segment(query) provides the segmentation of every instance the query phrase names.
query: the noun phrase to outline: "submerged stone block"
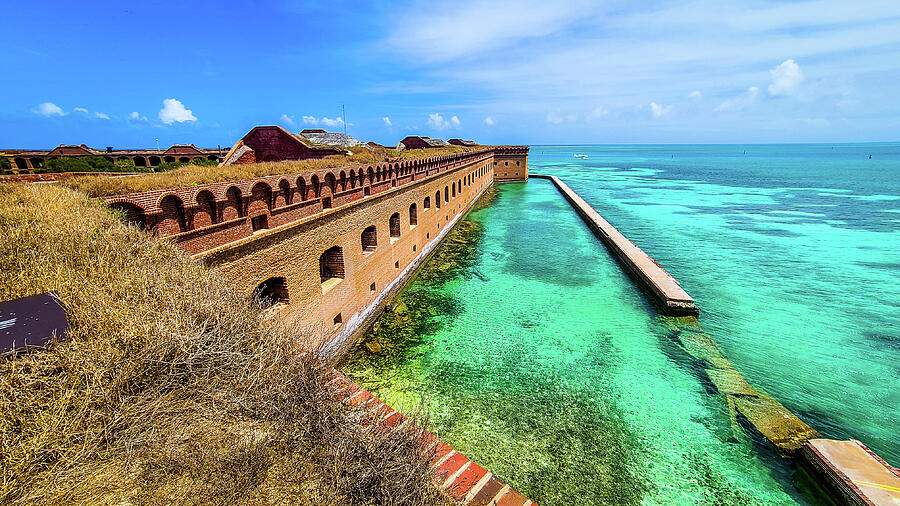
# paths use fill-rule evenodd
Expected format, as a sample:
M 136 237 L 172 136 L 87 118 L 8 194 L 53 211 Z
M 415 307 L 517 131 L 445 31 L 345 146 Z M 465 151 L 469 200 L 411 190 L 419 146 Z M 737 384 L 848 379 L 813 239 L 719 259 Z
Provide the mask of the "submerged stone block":
M 718 368 L 731 368 L 728 362 L 722 354 L 716 342 L 706 334 L 693 332 L 681 332 L 678 337 L 685 349 L 690 355 L 699 360 L 704 360 L 714 365 Z
M 739 395 L 756 396 L 757 394 L 753 388 L 744 378 L 739 372 L 733 369 L 707 369 L 706 372 L 712 382 L 720 393 L 728 395 Z
M 818 432 L 802 421 L 772 397 L 760 391 L 756 397 L 735 395 L 733 398 L 739 412 L 743 415 L 771 442 L 783 453 L 792 454 L 810 439 L 819 436 Z

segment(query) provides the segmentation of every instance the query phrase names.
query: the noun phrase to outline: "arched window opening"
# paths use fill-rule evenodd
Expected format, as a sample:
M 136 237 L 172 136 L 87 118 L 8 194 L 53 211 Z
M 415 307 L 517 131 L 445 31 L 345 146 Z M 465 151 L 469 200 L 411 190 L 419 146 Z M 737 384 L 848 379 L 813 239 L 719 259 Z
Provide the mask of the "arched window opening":
M 333 246 L 321 254 L 319 263 L 321 281 L 326 289 L 343 279 L 345 275 L 342 248 L 338 246 Z
M 445 203 L 449 202 L 449 191 L 448 186 L 445 186 L 444 191 L 444 201 Z
M 430 209 L 431 205 L 430 200 L 431 202 L 430 195 L 429 197 L 425 197 L 423 203 L 423 209 L 428 210 L 426 209 Z
M 409 219 L 410 229 L 414 228 L 417 224 L 417 207 L 415 203 L 412 203 L 409 208 Z
M 160 157 L 156 156 L 150 156 L 149 158 L 149 162 L 150 166 L 155 167 L 159 165 L 160 165 L 161 161 Z
M 136 226 L 142 230 L 146 230 L 146 217 L 143 209 L 136 205 L 125 202 L 117 202 L 109 205 L 109 208 L 115 210 L 124 214 L 125 219 L 127 222 Z
M 317 175 L 313 175 L 311 179 L 311 183 L 313 191 L 314 197 L 318 199 L 321 195 L 321 186 L 319 177 Z
M 272 277 L 259 284 L 254 290 L 252 294 L 253 300 L 263 309 L 271 307 L 277 304 L 287 304 L 289 300 L 286 278 L 282 277 Z
M 283 179 L 279 184 L 280 195 L 278 200 L 282 205 L 286 206 L 291 204 L 292 200 L 292 193 L 289 182 Z
M 308 198 L 307 193 L 308 189 L 304 178 L 301 176 L 297 178 L 296 183 L 300 201 L 308 200 L 306 199 Z
M 136 167 L 146 167 L 147 165 L 147 161 L 144 157 L 140 156 L 135 156 L 137 157 L 134 157 L 133 161 Z
M 336 192 L 337 184 L 335 176 L 330 171 L 324 176 L 325 186 L 329 189 L 331 194 L 333 194 Z
M 14 160 L 17 169 L 20 170 L 26 170 L 28 169 L 27 162 L 24 158 L 19 157 L 15 157 Z
M 435 193 L 435 205 L 436 209 L 440 209 L 441 207 L 441 200 L 440 191 L 439 191 Z
M 186 226 L 183 203 L 181 199 L 174 195 L 168 195 L 161 200 L 160 207 L 162 211 L 162 218 L 158 225 L 158 231 L 160 235 L 171 235 L 186 231 Z
M 457 183 L 455 182 L 453 182 L 451 186 L 452 186 L 452 198 L 456 198 L 456 193 L 457 193 L 456 189 L 457 187 Z
M 400 217 L 399 213 L 395 213 L 391 215 L 389 221 L 389 225 L 391 241 L 393 243 L 399 239 L 400 235 Z
M 172 163 L 176 162 L 176 158 L 172 156 L 166 156 L 165 155 L 164 160 L 166 163 Z
M 259 182 L 252 187 L 250 198 L 248 205 L 248 214 L 253 214 L 270 210 L 272 206 L 272 189 L 267 183 Z
M 240 191 L 237 187 L 231 186 L 226 192 L 226 202 L 223 211 L 223 221 L 227 221 L 239 218 L 243 216 L 243 212 L 242 197 Z
M 213 194 L 210 191 L 204 190 L 199 192 L 196 198 L 197 206 L 194 213 L 193 222 L 194 229 L 207 226 L 216 223 L 216 206 Z
M 377 244 L 377 231 L 375 225 L 372 225 L 363 230 L 361 236 L 361 240 L 362 250 L 364 255 L 372 252 L 376 250 Z
M 180 157 L 178 161 L 181 163 L 188 163 L 191 161 L 190 158 L 186 157 Z

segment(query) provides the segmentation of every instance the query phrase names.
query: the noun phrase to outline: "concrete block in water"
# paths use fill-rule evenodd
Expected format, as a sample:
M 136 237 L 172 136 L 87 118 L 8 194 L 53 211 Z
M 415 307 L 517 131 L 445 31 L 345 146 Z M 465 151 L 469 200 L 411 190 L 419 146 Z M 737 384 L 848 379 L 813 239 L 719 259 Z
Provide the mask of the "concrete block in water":
M 900 505 L 900 470 L 891 467 L 857 440 L 841 441 L 822 439 L 811 439 L 798 453 L 800 462 L 819 486 L 836 502 L 843 504 L 860 505 Z
M 733 395 L 737 410 L 748 419 L 759 431 L 783 453 L 792 454 L 810 439 L 819 437 L 819 433 L 802 421 L 776 400 L 762 391 L 758 391 L 756 396 Z
M 739 372 L 733 369 L 707 369 L 706 372 L 712 382 L 720 393 L 728 395 L 738 395 L 757 396 L 757 392 L 753 388 L 744 378 Z

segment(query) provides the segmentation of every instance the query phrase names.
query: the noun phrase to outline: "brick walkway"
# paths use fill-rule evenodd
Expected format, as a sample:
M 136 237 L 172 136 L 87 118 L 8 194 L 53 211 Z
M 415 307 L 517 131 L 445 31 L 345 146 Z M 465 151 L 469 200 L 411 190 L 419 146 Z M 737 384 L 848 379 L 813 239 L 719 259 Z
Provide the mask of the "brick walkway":
M 435 480 L 452 497 L 463 504 L 475 506 L 537 506 L 533 502 L 495 477 L 487 470 L 439 440 L 432 434 L 424 430 L 423 444 L 427 450 L 436 452 L 432 461 Z M 338 371 L 332 368 L 331 378 L 327 385 L 338 397 L 350 406 L 359 406 L 381 426 L 389 430 L 393 430 L 412 422 Z

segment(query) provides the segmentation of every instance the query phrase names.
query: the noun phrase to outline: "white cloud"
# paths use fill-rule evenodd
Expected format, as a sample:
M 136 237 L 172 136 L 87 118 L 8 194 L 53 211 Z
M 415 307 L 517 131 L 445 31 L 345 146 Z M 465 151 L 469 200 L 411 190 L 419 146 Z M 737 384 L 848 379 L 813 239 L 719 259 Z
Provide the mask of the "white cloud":
M 452 116 L 449 121 L 445 120 L 440 113 L 430 113 L 426 124 L 433 129 L 440 130 L 446 130 L 452 128 L 459 128 L 461 123 L 457 116 Z
M 147 121 L 147 117 L 146 116 L 142 116 L 136 111 L 134 111 L 129 114 L 129 119 L 137 121 Z
M 94 115 L 96 118 L 109 120 L 110 118 L 111 117 L 106 114 L 101 112 L 95 112 Z
M 55 104 L 51 102 L 45 102 L 38 105 L 36 109 L 33 110 L 34 113 L 48 117 L 55 116 L 63 116 L 67 114 L 59 107 Z
M 565 119 L 558 113 L 553 111 L 549 111 L 546 116 L 546 121 L 552 124 L 561 124 Z
M 338 117 L 333 119 L 326 117 L 318 118 L 314 116 L 306 115 L 301 117 L 304 124 L 313 125 L 320 125 L 328 127 L 338 127 L 344 125 L 342 118 Z M 352 126 L 352 124 L 348 122 L 348 126 Z
M 188 121 L 195 121 L 198 119 L 193 115 L 191 110 L 185 108 L 182 102 L 173 98 L 163 99 L 164 107 L 159 111 L 158 116 L 161 121 L 165 124 L 170 125 L 176 122 L 182 123 Z
M 89 113 L 88 109 L 81 107 L 76 107 L 72 110 L 75 112 L 79 112 L 87 114 Z
M 431 8 L 419 8 L 409 9 L 397 19 L 396 28 L 387 45 L 394 50 L 414 54 L 419 58 L 428 61 L 442 61 L 482 54 L 486 51 L 512 46 L 522 39 L 534 39 L 549 35 L 579 20 L 596 9 L 588 0 L 572 0 L 565 2 L 548 2 L 541 0 L 462 0 L 452 9 L 443 11 L 440 16 L 435 16 Z
M 290 116 L 285 113 L 281 115 L 281 120 L 283 123 L 293 127 L 294 126 L 296 126 L 296 122 L 293 116 Z
M 759 93 L 759 88 L 755 86 L 751 86 L 747 91 L 736 97 L 724 101 L 713 110 L 716 112 L 731 110 L 737 110 L 742 109 L 754 103 Z
M 337 117 L 337 118 L 332 119 L 325 117 L 321 118 L 321 123 L 325 126 L 331 127 L 342 126 L 344 122 L 341 118 Z
M 697 90 L 694 91 L 693 91 L 689 94 L 689 98 L 696 99 L 700 99 L 702 98 L 702 94 L 701 91 Z
M 653 117 L 655 118 L 659 118 L 670 113 L 673 109 L 672 105 L 665 106 L 658 104 L 655 102 L 651 102 L 650 105 Z
M 609 116 L 610 110 L 602 106 L 598 106 L 593 109 L 587 116 L 587 120 L 591 120 L 603 118 Z
M 495 122 L 491 116 L 489 116 L 484 118 L 483 123 L 488 126 L 494 126 L 495 124 Z
M 792 59 L 786 60 L 770 71 L 772 82 L 768 87 L 769 94 L 773 96 L 784 95 L 790 95 L 794 93 L 799 85 L 805 79 L 797 63 Z
M 387 116 L 383 117 L 382 116 L 382 120 L 387 127 L 390 128 L 393 126 L 391 121 L 389 117 Z

